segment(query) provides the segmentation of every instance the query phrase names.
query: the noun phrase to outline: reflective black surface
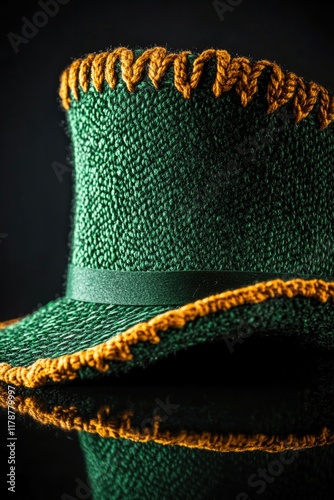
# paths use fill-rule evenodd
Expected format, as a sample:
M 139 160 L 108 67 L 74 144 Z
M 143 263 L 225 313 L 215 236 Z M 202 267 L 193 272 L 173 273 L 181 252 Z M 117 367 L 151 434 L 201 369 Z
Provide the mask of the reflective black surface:
M 127 377 L 106 379 L 98 384 L 76 383 L 32 390 L 15 388 L 15 494 L 18 499 L 94 499 L 133 498 L 220 499 L 287 498 L 332 499 L 334 484 L 334 362 L 329 354 L 300 350 L 280 343 L 252 341 L 243 346 L 232 355 L 221 344 L 198 347 Z M 10 438 L 2 441 L 2 475 L 9 474 L 10 445 L 14 440 L 8 434 L 8 386 L 1 385 L 1 435 Z M 211 360 L 205 365 L 204 358 Z
M 110 379 L 95 385 L 78 383 L 32 391 L 15 389 L 14 413 L 8 413 L 8 386 L 1 386 L 0 437 L 1 457 L 0 498 L 47 500 L 174 498 L 179 499 L 330 499 L 334 498 L 333 399 L 333 361 L 331 354 L 298 350 L 295 346 L 248 338 L 236 343 L 200 346 L 128 376 Z M 9 31 L 21 35 L 24 16 L 31 20 L 40 7 L 37 1 L 2 2 L 0 58 L 2 71 L 0 84 L 2 98 L 0 194 L 0 264 L 1 270 L 0 321 L 24 315 L 62 294 L 68 254 L 68 234 L 70 229 L 71 165 L 63 113 L 57 101 L 58 79 L 63 68 L 73 59 L 86 53 L 123 45 L 131 47 L 161 45 L 173 50 L 188 49 L 200 51 L 209 47 L 224 48 L 235 54 L 276 61 L 283 67 L 334 90 L 332 18 L 323 3 L 307 6 L 304 1 L 225 1 L 234 5 L 222 21 L 211 2 L 170 0 L 165 2 L 130 0 L 126 2 L 71 0 L 15 53 L 7 36 Z M 15 466 L 15 494 L 8 491 L 11 466 Z M 8 464 L 12 450 L 15 454 L 15 464 Z M 55 165 L 62 165 L 63 175 L 59 177 Z M 113 437 L 100 437 L 109 432 Z

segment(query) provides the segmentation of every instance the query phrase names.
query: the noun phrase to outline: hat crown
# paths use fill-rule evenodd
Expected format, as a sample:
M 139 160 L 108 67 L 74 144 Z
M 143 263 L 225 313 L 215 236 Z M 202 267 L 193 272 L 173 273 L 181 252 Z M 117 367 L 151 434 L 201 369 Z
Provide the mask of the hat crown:
M 296 272 L 329 276 L 333 274 L 334 222 L 334 202 L 332 192 L 334 177 L 333 156 L 334 140 L 328 104 L 326 109 L 324 95 L 332 99 L 322 87 L 305 83 L 293 73 L 286 75 L 274 64 L 263 61 L 252 63 L 244 58 L 232 58 L 224 51 L 211 50 L 201 54 L 168 54 L 165 49 L 156 48 L 148 51 L 120 49 L 75 61 L 63 75 L 61 89 L 62 101 L 68 112 L 75 164 L 75 200 L 71 263 L 77 266 L 118 270 L 193 270 L 227 269 L 243 271 Z

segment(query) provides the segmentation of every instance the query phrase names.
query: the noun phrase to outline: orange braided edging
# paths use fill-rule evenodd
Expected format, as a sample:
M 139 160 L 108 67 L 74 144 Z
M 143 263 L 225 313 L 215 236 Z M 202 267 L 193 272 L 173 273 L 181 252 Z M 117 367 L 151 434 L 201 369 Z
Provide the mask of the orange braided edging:
M 9 326 L 16 323 L 21 319 L 23 318 L 14 318 L 16 319 L 11 319 L 6 321 L 0 322 L 0 330 Z
M 31 388 L 43 385 L 49 381 L 57 382 L 76 379 L 79 370 L 85 367 L 90 367 L 105 373 L 109 368 L 108 361 L 112 360 L 126 362 L 133 358 L 130 347 L 140 342 L 149 342 L 154 345 L 160 342 L 159 332 L 164 332 L 170 329 L 181 329 L 188 323 L 200 317 L 204 317 L 213 313 L 223 312 L 236 307 L 247 304 L 257 304 L 273 298 L 282 297 L 293 298 L 299 296 L 315 299 L 323 303 L 334 298 L 334 283 L 316 279 L 307 281 L 302 279 L 295 279 L 287 282 L 279 279 L 272 281 L 264 282 L 231 291 L 222 292 L 158 315 L 148 321 L 137 324 L 106 342 L 97 345 L 84 351 L 80 351 L 52 359 L 40 359 L 27 367 L 14 367 L 7 363 L 0 363 L 0 380 L 4 381 L 9 384 L 20 385 Z
M 159 416 L 153 416 L 153 425 L 151 429 L 133 427 L 131 420 L 134 412 L 126 411 L 118 418 L 112 418 L 110 407 L 104 406 L 99 409 L 96 416 L 87 420 L 82 417 L 75 406 L 68 407 L 56 406 L 50 411 L 45 410 L 35 397 L 27 397 L 15 396 L 15 411 L 21 414 L 27 414 L 36 421 L 44 425 L 52 425 L 67 431 L 81 431 L 98 435 L 103 438 L 122 439 L 138 442 L 146 442 L 153 441 L 159 444 L 170 446 L 176 445 L 196 449 L 202 449 L 220 452 L 232 452 L 263 451 L 271 453 L 276 453 L 288 450 L 297 450 L 334 444 L 334 432 L 324 426 L 318 433 L 297 436 L 291 433 L 284 437 L 276 435 L 257 434 L 251 435 L 229 433 L 225 435 L 208 432 L 195 432 L 186 430 L 175 432 L 160 429 L 160 423 Z M 0 403 L 1 407 L 7 407 L 7 393 L 2 393 L 0 397 Z
M 137 84 L 147 75 L 157 90 L 161 81 L 168 68 L 172 65 L 174 72 L 174 84 L 177 90 L 186 98 L 190 98 L 192 90 L 197 87 L 202 77 L 205 63 L 211 59 L 216 61 L 216 77 L 212 87 L 214 96 L 219 97 L 233 88 L 240 97 L 242 106 L 246 107 L 258 89 L 258 81 L 262 73 L 266 68 L 270 68 L 270 75 L 267 91 L 268 113 L 273 112 L 291 100 L 297 123 L 310 114 L 317 102 L 319 106 L 318 117 L 321 129 L 327 127 L 334 119 L 334 97 L 322 86 L 313 82 L 307 83 L 293 72 L 285 72 L 275 63 L 265 60 L 253 62 L 244 57 L 238 57 L 232 58 L 228 52 L 224 50 L 209 49 L 204 51 L 195 58 L 191 68 L 189 70 L 188 56 L 191 52 L 169 53 L 165 48 L 157 47 L 145 50 L 135 61 L 134 51 L 121 47 L 112 51 L 89 55 L 85 58 L 76 60 L 61 74 L 59 94 L 63 107 L 68 110 L 71 104 L 71 93 L 75 100 L 79 100 L 79 87 L 86 93 L 92 83 L 97 92 L 102 92 L 104 81 L 113 90 L 117 83 L 116 62 L 120 61 L 121 76 L 129 91 L 133 92 Z

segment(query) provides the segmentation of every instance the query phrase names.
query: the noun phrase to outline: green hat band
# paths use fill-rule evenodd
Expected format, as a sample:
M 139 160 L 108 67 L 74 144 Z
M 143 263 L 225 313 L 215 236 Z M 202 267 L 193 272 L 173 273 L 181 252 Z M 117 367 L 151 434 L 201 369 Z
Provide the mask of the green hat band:
M 293 344 L 329 350 L 334 348 L 334 198 L 333 137 L 334 99 L 322 86 L 306 82 L 293 73 L 285 73 L 274 63 L 231 57 L 226 51 L 209 49 L 200 54 L 185 52 L 173 54 L 161 48 L 134 51 L 120 48 L 74 61 L 61 77 L 60 98 L 66 110 L 72 143 L 75 181 L 67 296 L 50 302 L 16 324 L 0 324 L 0 379 L 12 385 L 32 387 L 125 373 L 136 367 L 142 367 L 184 349 L 214 340 L 225 340 L 228 348 L 248 336 L 273 338 L 273 343 L 286 338 Z
M 226 271 L 172 271 L 168 272 L 150 271 L 116 271 L 101 269 L 80 268 L 70 265 L 67 277 L 67 285 L 66 296 L 71 299 L 89 302 L 123 305 L 164 305 L 168 306 L 175 305 L 181 305 L 219 293 L 225 290 L 238 289 L 257 282 L 273 280 L 284 277 L 286 281 L 294 278 L 307 279 L 321 279 L 320 277 L 300 276 L 284 274 L 284 276 L 271 273 L 261 273 Z M 329 279 L 334 282 L 334 277 Z

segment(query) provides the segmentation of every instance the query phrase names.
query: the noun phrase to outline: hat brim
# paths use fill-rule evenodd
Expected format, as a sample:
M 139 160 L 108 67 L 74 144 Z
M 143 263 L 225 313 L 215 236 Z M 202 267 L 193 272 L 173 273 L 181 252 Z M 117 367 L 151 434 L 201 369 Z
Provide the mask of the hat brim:
M 178 308 L 165 306 L 125 306 L 90 303 L 63 298 L 51 302 L 29 316 L 9 326 L 4 325 L 0 337 L 0 380 L 17 386 L 36 387 L 52 382 L 57 383 L 78 379 L 88 379 L 108 374 L 125 372 L 136 366 L 143 366 L 165 357 L 171 353 L 201 343 L 217 339 L 225 339 L 227 347 L 231 350 L 236 343 L 242 342 L 251 335 L 281 336 L 300 343 L 327 349 L 334 349 L 334 282 L 297 279 L 286 281 L 280 279 L 256 284 L 204 298 Z

